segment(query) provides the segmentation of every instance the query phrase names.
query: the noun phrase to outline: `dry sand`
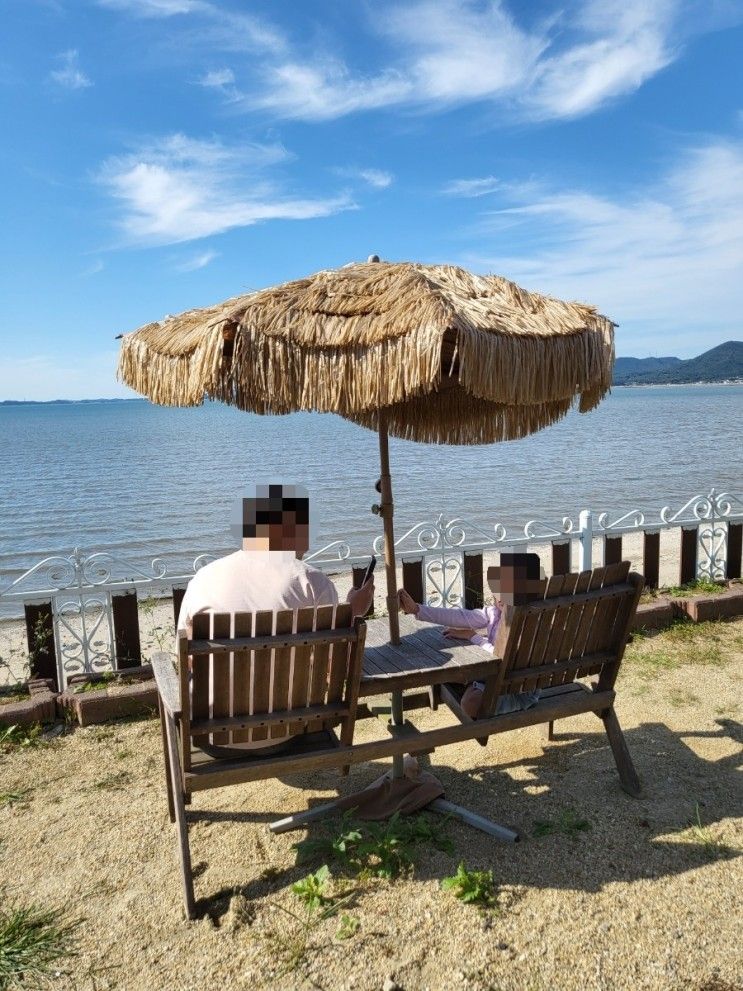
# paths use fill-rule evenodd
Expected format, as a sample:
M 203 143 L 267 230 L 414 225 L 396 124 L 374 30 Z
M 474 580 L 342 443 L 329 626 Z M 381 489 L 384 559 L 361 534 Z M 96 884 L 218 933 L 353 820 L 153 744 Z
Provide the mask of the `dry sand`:
M 171 599 L 156 599 L 152 608 L 145 610 L 140 605 L 148 594 L 146 586 L 139 589 L 140 607 L 140 624 L 142 651 L 145 661 L 151 652 L 162 649 L 171 650 L 174 645 L 174 623 Z M 26 632 L 24 623 L 20 620 L 0 621 L 0 687 L 18 681 L 24 677 L 23 667 L 27 654 Z M 677 531 L 661 533 L 660 552 L 660 585 L 679 584 L 679 535 Z M 623 550 L 625 559 L 631 560 L 633 570 L 642 572 L 642 534 L 632 534 L 624 537 Z M 385 610 L 386 586 L 383 564 L 380 560 L 375 573 L 376 599 L 377 610 Z M 550 545 L 533 544 L 528 548 L 539 554 L 547 575 L 551 574 L 551 554 Z M 344 600 L 351 584 L 350 571 L 331 576 L 338 590 L 339 597 Z M 593 559 L 596 564 L 602 562 L 601 540 L 594 540 Z M 495 553 L 484 555 L 484 567 L 497 564 L 500 556 Z M 572 550 L 572 569 L 579 570 L 578 547 L 574 540 Z M 402 573 L 398 568 L 398 588 L 402 583 Z
M 284 956 L 297 942 L 297 924 L 277 906 L 296 912 L 301 908 L 289 885 L 308 872 L 296 864 L 291 845 L 303 832 L 272 837 L 264 825 L 278 816 L 359 788 L 379 775 L 383 764 L 358 765 L 346 780 L 327 772 L 204 793 L 193 798 L 191 835 L 200 921 L 183 921 L 174 832 L 166 812 L 159 727 L 153 719 L 78 730 L 41 749 L 18 750 L 0 757 L 0 792 L 31 787 L 26 802 L 0 808 L 0 871 L 8 894 L 62 908 L 67 917 L 82 916 L 80 954 L 52 986 L 63 991 L 210 991 L 217 988 L 289 991 L 380 991 L 390 979 L 406 991 L 562 991 L 631 989 L 721 991 L 743 988 L 741 925 L 743 906 L 743 793 L 741 786 L 743 620 L 637 640 L 631 647 L 619 682 L 618 713 L 646 791 L 639 801 L 622 792 L 600 724 L 591 714 L 560 722 L 558 739 L 548 745 L 536 727 L 492 739 L 485 750 L 473 741 L 439 750 L 430 758 L 451 799 L 522 831 L 522 843 L 508 846 L 457 823 L 446 826 L 456 845 L 452 855 L 425 848 L 413 876 L 395 882 L 365 881 L 346 911 L 360 922 L 356 936 L 339 940 L 337 918 L 315 927 L 294 969 L 282 974 Z M 500 894 L 500 912 L 483 915 L 439 887 L 462 859 L 469 868 L 492 869 Z M 590 830 L 537 837 L 535 820 L 558 822 L 568 813 L 589 821 Z M 440 725 L 448 718 L 441 712 L 414 715 L 422 726 Z M 362 722 L 358 739 L 378 729 Z M 704 829 L 692 829 L 697 809 Z

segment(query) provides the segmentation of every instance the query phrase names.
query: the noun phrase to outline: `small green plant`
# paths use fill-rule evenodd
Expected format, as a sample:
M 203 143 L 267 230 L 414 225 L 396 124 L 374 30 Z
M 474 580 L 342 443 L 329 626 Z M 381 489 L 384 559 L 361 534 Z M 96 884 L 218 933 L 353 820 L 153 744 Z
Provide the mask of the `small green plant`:
M 533 833 L 534 837 L 542 837 L 553 834 L 558 833 L 574 838 L 580 833 L 592 829 L 591 823 L 587 820 L 579 817 L 571 810 L 563 810 L 556 820 L 535 820 Z
M 28 787 L 4 792 L 0 792 L 0 807 L 6 805 L 11 807 L 17 804 L 26 804 L 32 789 Z
M 462 861 L 460 862 L 456 874 L 445 878 L 440 882 L 443 890 L 451 891 L 458 899 L 467 904 L 472 904 L 484 908 L 494 908 L 497 904 L 497 893 L 492 871 L 480 871 L 467 869 Z
M 352 938 L 358 931 L 360 927 L 360 922 L 358 918 L 347 914 L 343 914 L 340 919 L 339 927 L 336 933 L 336 937 L 341 940 L 346 940 Z
M 0 706 L 17 702 L 29 700 L 29 694 L 26 692 L 8 691 L 10 690 L 3 689 L 0 693 Z
M 330 879 L 330 869 L 326 864 L 292 885 L 291 890 L 311 912 L 331 904 L 333 900 L 331 896 L 327 894 L 327 884 Z
M 664 591 L 672 597 L 686 597 L 691 594 L 714 594 L 724 590 L 725 586 L 724 583 L 712 581 L 708 579 L 700 579 L 678 586 L 671 586 Z
M 693 840 L 697 842 L 708 859 L 713 860 L 731 853 L 733 849 L 712 832 L 710 828 L 702 823 L 699 805 L 698 801 L 695 805 L 695 812 L 694 819 L 690 822 L 687 830 Z
M 293 924 L 268 934 L 274 957 L 281 963 L 280 977 L 296 969 L 301 964 L 309 950 L 312 932 L 323 922 L 338 912 L 356 893 L 352 890 L 339 897 L 330 891 L 331 874 L 328 865 L 324 866 L 292 885 L 292 892 L 304 904 L 304 916 L 277 902 L 272 902 L 270 906 L 293 919 Z M 355 930 L 353 917 L 343 915 L 337 935 L 342 932 L 346 934 L 342 938 L 349 938 Z
M 42 734 L 42 728 L 40 724 L 34 724 L 30 726 L 15 725 L 0 728 L 0 752 L 8 752 L 17 749 L 41 746 L 46 743 Z
M 122 769 L 116 772 L 113 772 L 95 782 L 92 787 L 99 790 L 122 790 L 133 781 L 131 772 Z
M 76 954 L 75 937 L 80 921 L 64 922 L 59 911 L 34 905 L 26 906 L 8 902 L 0 907 L 0 989 L 17 989 L 37 987 L 57 969 L 61 961 Z
M 165 650 L 168 643 L 172 638 L 172 629 L 160 624 L 155 623 L 155 614 L 159 600 L 153 596 L 150 596 L 139 601 L 139 609 L 149 626 L 149 639 L 144 646 L 151 648 L 154 644 L 160 652 Z
M 294 845 L 299 863 L 314 859 L 322 859 L 338 865 L 344 872 L 360 877 L 377 877 L 390 880 L 413 868 L 417 848 L 426 844 L 449 853 L 454 849 L 451 839 L 425 815 L 402 817 L 397 813 L 385 822 L 353 822 L 352 812 L 346 814 L 335 832 L 326 832 L 316 837 L 310 837 Z

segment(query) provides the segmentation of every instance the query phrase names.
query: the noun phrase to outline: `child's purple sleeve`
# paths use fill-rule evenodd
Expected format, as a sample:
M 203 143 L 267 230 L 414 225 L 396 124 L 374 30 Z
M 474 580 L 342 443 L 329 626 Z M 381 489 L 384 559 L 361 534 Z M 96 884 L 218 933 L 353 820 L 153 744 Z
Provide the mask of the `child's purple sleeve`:
M 437 608 L 421 604 L 416 618 L 421 621 L 452 627 L 479 629 L 487 628 L 489 621 L 489 617 L 484 609 L 478 609 L 470 610 L 462 608 Z

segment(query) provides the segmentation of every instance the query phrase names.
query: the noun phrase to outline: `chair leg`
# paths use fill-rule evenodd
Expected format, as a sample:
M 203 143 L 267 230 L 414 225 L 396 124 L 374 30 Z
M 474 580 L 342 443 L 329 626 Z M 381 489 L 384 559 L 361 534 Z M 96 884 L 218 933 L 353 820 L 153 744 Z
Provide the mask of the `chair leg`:
M 166 732 L 167 738 L 172 791 L 179 846 L 179 854 L 185 907 L 187 918 L 191 919 L 195 918 L 195 904 L 190 851 L 180 763 L 176 739 L 176 726 L 172 716 L 166 713 Z
M 622 731 L 613 707 L 600 713 L 613 754 L 623 789 L 634 797 L 639 797 L 642 789 L 640 781 L 634 766 Z
M 166 725 L 165 722 L 164 708 L 161 700 L 158 699 L 162 738 L 166 785 L 167 799 L 170 822 L 175 823 L 175 812 L 173 798 L 173 793 L 169 762 L 169 756 Z
M 547 723 L 543 724 L 544 737 L 547 741 L 551 741 L 555 739 L 554 728 L 554 721 L 550 721 Z

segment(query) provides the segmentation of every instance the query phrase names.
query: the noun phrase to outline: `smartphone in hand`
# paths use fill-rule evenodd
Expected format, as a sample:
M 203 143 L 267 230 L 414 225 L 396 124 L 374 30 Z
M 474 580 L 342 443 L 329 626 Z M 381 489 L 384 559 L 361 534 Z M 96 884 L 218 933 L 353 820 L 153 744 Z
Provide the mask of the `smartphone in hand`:
M 376 566 L 377 559 L 375 555 L 372 555 L 370 562 L 364 574 L 363 579 L 361 584 L 362 586 L 366 584 L 372 576 Z

